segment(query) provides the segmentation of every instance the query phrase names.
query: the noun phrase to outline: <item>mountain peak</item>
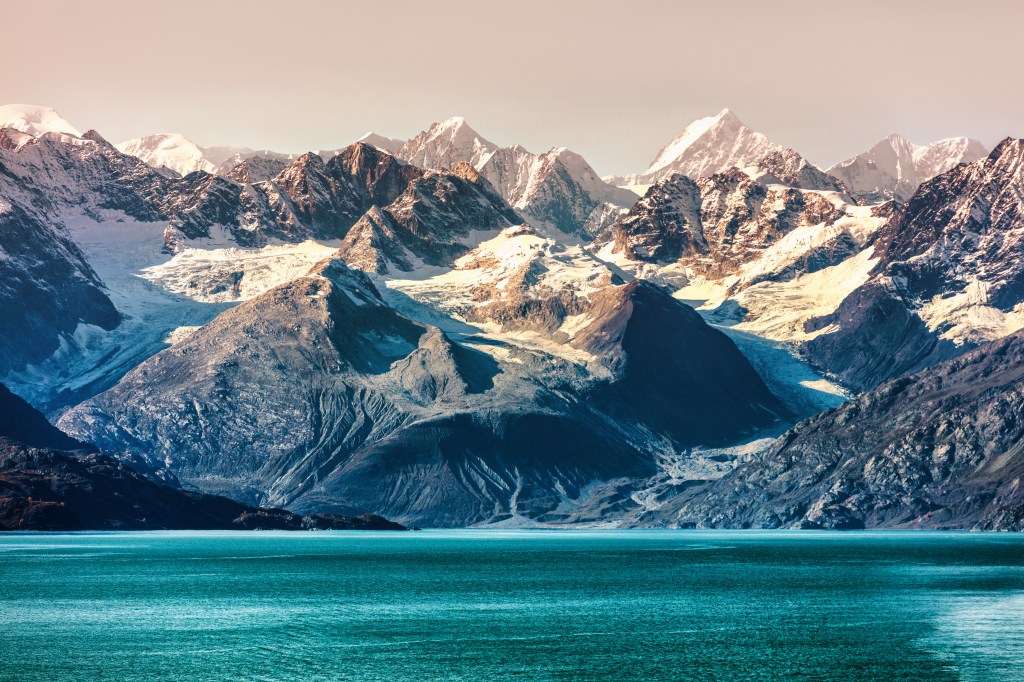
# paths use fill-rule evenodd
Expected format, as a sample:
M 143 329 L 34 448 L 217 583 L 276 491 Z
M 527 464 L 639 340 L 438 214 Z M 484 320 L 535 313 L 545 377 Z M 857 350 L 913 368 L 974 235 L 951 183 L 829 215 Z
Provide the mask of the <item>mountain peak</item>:
M 0 128 L 12 128 L 36 137 L 49 132 L 72 135 L 77 137 L 81 137 L 81 132 L 60 116 L 56 110 L 51 107 L 23 104 L 12 104 L 0 106 Z
M 434 139 L 443 137 L 449 138 L 453 141 L 460 140 L 464 140 L 469 141 L 474 140 L 479 142 L 483 146 L 496 149 L 496 145 L 486 140 L 474 129 L 467 123 L 464 117 L 460 116 L 453 116 L 444 121 L 432 124 L 426 133 Z
M 742 123 L 732 110 L 725 108 L 717 114 L 695 120 L 659 152 L 645 173 L 640 176 L 644 183 L 653 183 L 675 173 L 682 173 L 692 177 L 706 176 L 733 167 L 745 167 L 753 165 L 768 154 L 782 149 L 768 140 L 765 136 L 750 129 Z
M 440 123 L 434 125 L 438 126 L 442 129 L 460 128 L 467 125 L 464 117 L 460 116 L 453 116 Z
M 734 121 L 740 124 L 740 120 L 733 110 L 727 107 L 725 107 L 716 115 L 712 118 L 718 119 L 720 121 Z
M 212 173 L 216 172 L 216 165 L 206 158 L 206 150 L 196 144 L 179 132 L 154 134 L 121 142 L 113 146 L 121 152 L 138 158 L 154 168 L 166 168 L 183 176 L 198 170 Z
M 399 158 L 422 168 L 445 169 L 451 167 L 459 161 L 465 161 L 479 169 L 499 147 L 483 137 L 467 124 L 462 116 L 454 116 L 442 122 L 435 122 L 429 128 L 403 144 L 396 154 Z
M 996 145 L 989 156 L 990 158 L 995 159 L 1006 157 L 1024 158 L 1024 139 L 1019 139 L 1011 137 L 1007 137 Z
M 828 171 L 840 179 L 855 196 L 871 201 L 881 201 L 892 198 L 905 202 L 922 183 L 952 168 L 960 163 L 968 163 L 987 156 L 987 150 L 979 141 L 964 137 L 947 138 L 924 145 L 914 144 L 901 135 L 893 133 L 874 145 L 866 152 L 838 164 Z
M 357 140 L 357 143 L 369 144 L 370 145 L 388 152 L 394 154 L 399 151 L 404 143 L 404 141 L 399 139 L 391 138 L 369 131 Z

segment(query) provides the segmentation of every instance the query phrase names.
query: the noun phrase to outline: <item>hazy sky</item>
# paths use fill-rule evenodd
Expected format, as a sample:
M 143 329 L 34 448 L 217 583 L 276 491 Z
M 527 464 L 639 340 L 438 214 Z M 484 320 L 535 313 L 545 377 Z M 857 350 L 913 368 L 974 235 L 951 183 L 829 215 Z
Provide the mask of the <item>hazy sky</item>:
M 94 128 L 112 141 L 158 132 L 182 132 L 202 145 L 233 144 L 293 151 L 343 146 L 370 130 L 394 137 L 409 137 L 435 121 L 462 114 L 479 133 L 499 144 L 519 143 L 536 152 L 561 144 L 582 153 L 601 174 L 642 170 L 664 144 L 692 120 L 730 106 L 745 123 L 825 166 L 859 152 L 893 131 L 919 142 L 956 135 L 973 135 L 989 145 L 1008 135 L 1024 136 L 1024 57 L 1021 49 L 1024 3 L 1015 1 L 751 2 L 534 1 L 368 0 L 361 2 L 250 1 L 72 2 L 8 2 L 3 10 L 4 36 L 0 44 L 0 102 L 52 105 L 77 128 Z

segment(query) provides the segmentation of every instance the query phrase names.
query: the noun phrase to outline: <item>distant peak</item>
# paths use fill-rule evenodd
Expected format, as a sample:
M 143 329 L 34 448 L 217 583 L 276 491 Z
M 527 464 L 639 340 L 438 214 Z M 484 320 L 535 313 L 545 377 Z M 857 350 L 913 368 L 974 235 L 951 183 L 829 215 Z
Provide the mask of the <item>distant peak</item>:
M 12 104 L 0 106 L 0 128 L 5 127 L 13 128 L 25 133 L 36 136 L 52 132 L 80 137 L 82 133 L 61 117 L 55 109 L 51 107 L 25 104 Z
M 383 150 L 393 154 L 400 149 L 404 141 L 384 136 L 370 131 L 357 140 L 357 143 L 367 144 Z
M 460 116 L 454 116 L 436 125 L 443 129 L 456 128 L 467 125 L 464 117 Z

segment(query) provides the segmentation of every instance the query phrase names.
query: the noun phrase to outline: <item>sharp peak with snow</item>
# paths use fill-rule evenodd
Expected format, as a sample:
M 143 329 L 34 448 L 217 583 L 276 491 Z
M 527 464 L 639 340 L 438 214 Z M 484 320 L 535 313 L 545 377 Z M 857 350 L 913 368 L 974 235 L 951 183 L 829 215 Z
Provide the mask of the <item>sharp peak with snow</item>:
M 477 138 L 484 146 L 496 148 L 499 146 L 486 139 L 461 116 L 453 116 L 443 121 L 433 123 L 424 131 L 420 133 L 417 137 L 425 135 L 431 138 L 436 138 L 445 134 L 450 134 L 453 139 L 457 137 L 467 138 Z
M 644 172 L 634 178 L 640 184 L 650 184 L 676 173 L 681 173 L 693 177 L 705 176 L 734 167 L 741 168 L 754 165 L 767 154 L 785 149 L 771 142 L 766 136 L 747 127 L 731 109 L 724 108 L 716 114 L 698 119 L 689 124 L 664 147 L 658 153 Z

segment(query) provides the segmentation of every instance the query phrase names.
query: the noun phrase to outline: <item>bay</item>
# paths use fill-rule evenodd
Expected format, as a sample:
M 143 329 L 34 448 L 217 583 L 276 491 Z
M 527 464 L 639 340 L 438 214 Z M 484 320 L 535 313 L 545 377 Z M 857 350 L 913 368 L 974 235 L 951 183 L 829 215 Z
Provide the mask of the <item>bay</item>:
M 1004 680 L 1024 677 L 1024 536 L 931 532 L 583 531 L 464 530 L 398 533 L 316 532 L 6 534 L 0 537 L 0 680 L 335 680 L 488 680 L 871 679 Z

